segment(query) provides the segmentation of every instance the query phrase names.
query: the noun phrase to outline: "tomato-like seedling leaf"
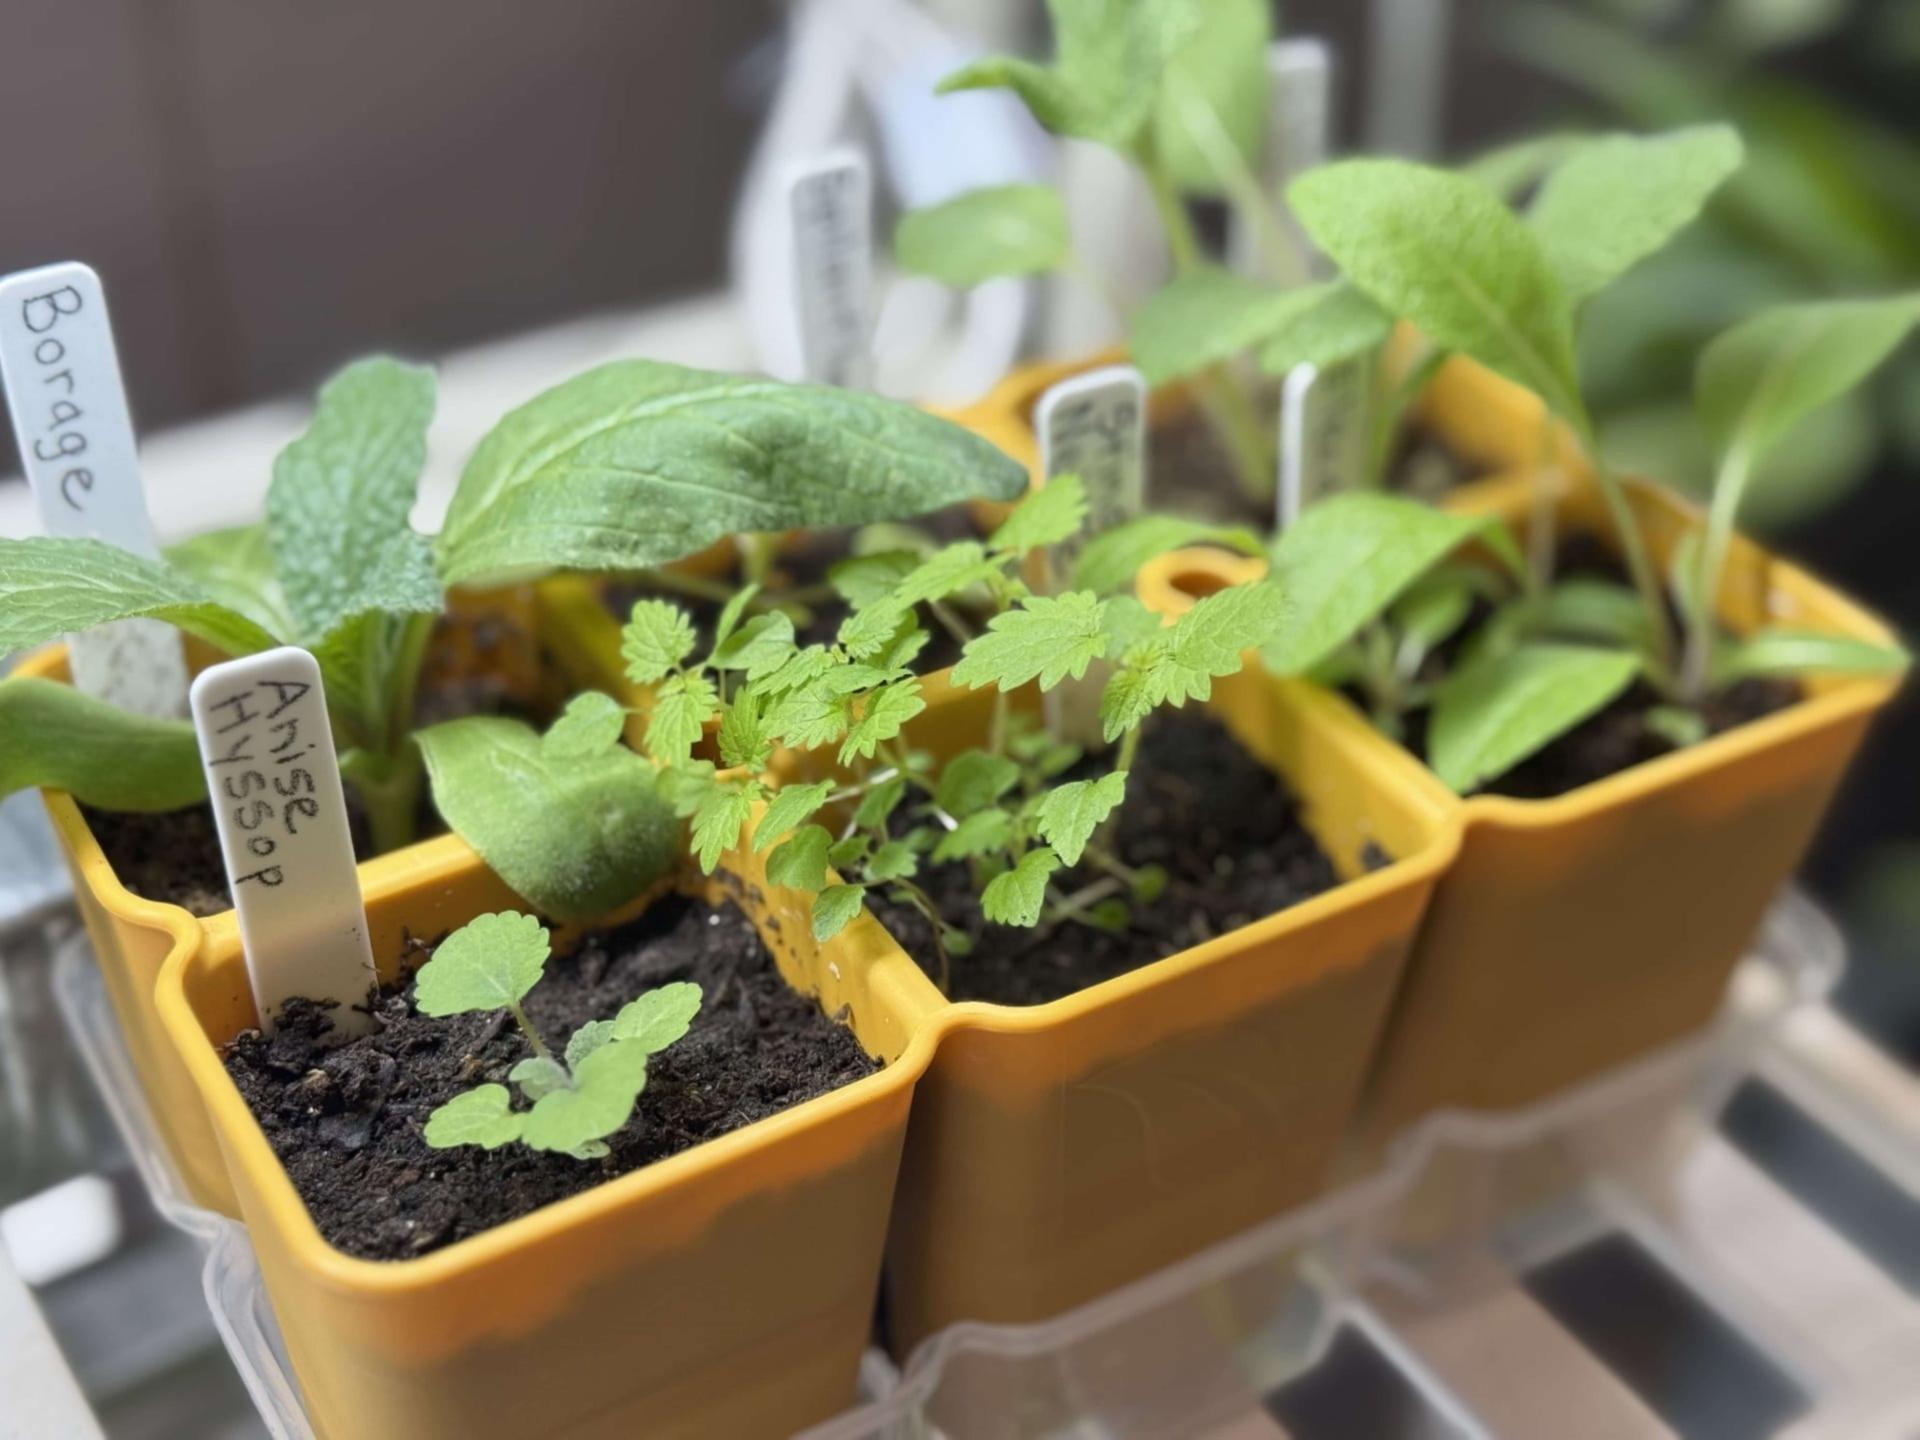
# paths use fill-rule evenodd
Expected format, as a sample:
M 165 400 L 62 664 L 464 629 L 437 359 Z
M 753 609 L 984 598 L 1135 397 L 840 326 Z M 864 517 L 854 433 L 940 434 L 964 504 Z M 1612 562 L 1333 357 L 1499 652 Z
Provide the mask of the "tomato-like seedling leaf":
M 957 827 L 940 838 L 932 851 L 932 858 L 937 862 L 967 859 L 1005 849 L 1012 839 L 1013 819 L 1006 811 L 997 808 L 978 811 L 967 816 Z
M 696 644 L 696 633 L 690 617 L 676 605 L 664 600 L 643 598 L 635 602 L 628 621 L 622 631 L 622 653 L 628 678 L 637 684 L 645 685 L 657 682 L 684 663 Z
M 694 852 L 704 873 L 712 874 L 721 857 L 737 845 L 758 794 L 758 786 L 748 782 L 719 782 L 703 797 L 693 816 L 692 839 Z
M 935 799 L 938 806 L 958 821 L 994 804 L 1018 782 L 1020 774 L 1019 766 L 1009 758 L 979 750 L 967 750 L 954 757 L 943 769 L 935 791 Z
M 700 739 L 706 725 L 720 710 L 720 698 L 714 684 L 703 675 L 683 672 L 672 675 L 661 682 L 654 696 L 645 734 L 645 748 L 651 757 L 665 765 L 681 764 L 690 758 L 693 745 Z
M 833 843 L 831 834 L 822 826 L 809 823 L 796 830 L 771 852 L 766 863 L 766 875 L 770 884 L 812 893 L 819 892 L 827 883 L 828 853 Z
M 601 756 L 619 744 L 626 720 L 626 712 L 619 702 L 602 692 L 588 691 L 573 697 L 541 740 L 542 758 L 551 762 Z
M 888 684 L 866 695 L 858 717 L 853 723 L 839 752 L 839 760 L 842 765 L 850 764 L 855 758 L 871 758 L 880 745 L 898 736 L 906 723 L 926 708 L 921 693 L 921 683 L 916 676 L 904 680 Z
M 1026 596 L 1017 608 L 992 617 L 986 631 L 968 643 L 951 677 L 956 685 L 971 688 L 993 685 L 1009 691 L 1037 679 L 1042 690 L 1050 689 L 1068 677 L 1082 678 L 1091 662 L 1107 654 L 1108 638 L 1103 628 L 1104 604 L 1089 593 L 1076 591 L 1056 596 Z
M 1084 485 L 1077 475 L 1065 474 L 1052 477 L 1044 484 L 1030 491 L 996 529 L 988 543 L 999 554 L 1014 555 L 1060 543 L 1077 533 L 1085 522 L 1088 506 Z
M 859 913 L 864 900 L 865 890 L 861 885 L 838 884 L 827 887 L 816 896 L 811 907 L 811 929 L 816 942 L 825 943 L 841 932 Z
M 1029 929 L 1038 923 L 1044 906 L 1049 877 L 1059 868 L 1060 860 L 1051 849 L 1043 846 L 1027 851 L 1012 868 L 991 880 L 982 893 L 981 902 L 982 914 L 992 923 Z
M 830 779 L 810 784 L 789 784 L 781 787 L 773 796 L 755 829 L 753 847 L 755 851 L 764 851 L 785 835 L 811 818 L 826 802 L 836 789 L 836 783 Z
M 1045 795 L 1035 816 L 1036 828 L 1066 866 L 1078 863 L 1090 838 L 1124 800 L 1127 771 L 1114 771 L 1096 780 L 1070 782 L 1054 788 Z

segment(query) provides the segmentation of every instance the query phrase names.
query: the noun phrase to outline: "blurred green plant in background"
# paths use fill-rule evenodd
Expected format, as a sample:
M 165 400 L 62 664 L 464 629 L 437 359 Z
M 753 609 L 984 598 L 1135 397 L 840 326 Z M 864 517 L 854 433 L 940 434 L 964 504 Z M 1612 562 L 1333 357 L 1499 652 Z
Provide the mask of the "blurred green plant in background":
M 1602 443 L 1613 463 L 1704 494 L 1710 474 L 1707 447 L 1687 400 L 1692 365 L 1703 342 L 1742 315 L 1784 300 L 1896 291 L 1920 284 L 1920 144 L 1789 71 L 1789 58 L 1844 31 L 1868 65 L 1883 68 L 1893 90 L 1920 88 L 1920 3 L 1871 5 L 1842 0 L 1540 0 L 1505 10 L 1496 22 L 1496 41 L 1524 64 L 1574 88 L 1591 102 L 1582 124 L 1652 131 L 1710 119 L 1732 120 L 1746 138 L 1747 162 L 1698 223 L 1596 300 L 1583 329 L 1583 367 L 1599 417 Z M 1891 446 L 1920 464 L 1920 360 L 1910 360 L 1805 424 L 1781 447 L 1754 488 L 1753 529 L 1776 532 L 1837 502 Z

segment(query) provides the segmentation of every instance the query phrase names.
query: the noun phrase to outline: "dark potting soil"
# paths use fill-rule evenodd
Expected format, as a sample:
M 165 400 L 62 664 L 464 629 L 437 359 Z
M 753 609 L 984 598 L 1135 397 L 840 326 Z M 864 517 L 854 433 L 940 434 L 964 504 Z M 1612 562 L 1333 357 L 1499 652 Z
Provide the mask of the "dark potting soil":
M 1523 799 L 1551 799 L 1670 753 L 1676 747 L 1646 724 L 1647 713 L 1664 702 L 1660 694 L 1644 681 L 1637 681 L 1613 702 L 1484 787 L 1484 793 Z M 1709 696 L 1702 709 L 1710 734 L 1716 735 L 1789 707 L 1805 693 L 1797 682 L 1783 679 L 1747 679 Z M 1600 538 L 1587 532 L 1567 536 L 1558 544 L 1554 574 L 1560 579 L 1580 577 L 1627 585 L 1630 581 L 1624 566 Z M 1406 745 L 1425 758 L 1426 711 L 1408 718 Z M 1441 652 L 1442 669 L 1458 648 L 1450 644 Z
M 272 1039 L 244 1031 L 226 1051 L 226 1066 L 326 1239 L 349 1254 L 374 1259 L 410 1259 L 506 1222 L 846 1085 L 879 1069 L 847 1028 L 822 1013 L 814 1000 L 789 989 L 745 913 L 731 904 L 715 909 L 670 895 L 624 926 L 587 935 L 573 954 L 556 958 L 523 1003 L 530 1020 L 556 1052 L 582 1023 L 611 1016 L 643 991 L 686 979 L 700 985 L 704 1001 L 688 1035 L 650 1061 L 646 1087 L 628 1124 L 607 1139 L 611 1154 L 589 1162 L 523 1147 L 432 1149 L 422 1139 L 422 1127 L 439 1104 L 482 1083 L 502 1083 L 529 1047 L 505 1014 L 431 1018 L 412 1010 L 411 983 L 383 988 L 374 1004 L 375 1030 L 341 1043 L 323 1006 L 295 1000 Z
M 820 590 L 828 592 L 826 599 L 806 602 L 812 618 L 795 630 L 798 644 L 831 644 L 851 610 L 838 594 L 830 591 L 829 571 L 851 555 L 852 530 L 842 528 L 806 531 L 776 557 L 774 582 L 767 592 Z M 679 606 L 693 621 L 697 638 L 696 656 L 708 653 L 724 602 L 688 595 L 636 579 L 610 582 L 603 591 L 603 604 L 624 625 L 636 600 L 643 598 L 665 599 Z M 966 506 L 954 506 L 901 522 L 944 543 L 975 537 L 978 532 Z M 923 620 L 930 638 L 914 664 L 924 673 L 958 663 L 961 645 L 944 627 Z M 730 586 L 739 583 L 738 571 L 730 571 L 719 581 Z
M 109 812 L 82 805 L 82 813 L 119 881 L 128 891 L 143 898 L 177 905 L 202 918 L 232 908 L 213 813 L 206 804 L 153 813 Z M 415 727 L 476 715 L 506 715 L 543 728 L 552 716 L 521 704 L 496 676 L 434 675 L 430 657 L 415 706 Z M 366 822 L 350 786 L 344 791 L 355 856 L 364 861 L 374 854 Z M 423 784 L 417 831 L 422 839 L 441 833 L 446 829 Z M 490 649 L 486 617 L 468 622 L 471 646 L 483 662 Z M 502 629 L 498 640 L 508 644 L 509 636 Z
M 1147 441 L 1148 507 L 1220 525 L 1247 525 L 1264 534 L 1274 522 L 1274 502 L 1272 496 L 1252 496 L 1241 483 L 1229 449 L 1201 406 L 1191 405 L 1176 414 L 1149 422 Z M 1272 407 L 1263 403 L 1262 413 L 1269 413 Z
M 966 866 L 954 863 L 923 871 L 916 882 L 932 896 L 944 917 L 974 938 L 970 954 L 952 957 L 951 998 L 1015 1005 L 1043 1004 L 1154 962 L 1324 892 L 1341 883 L 1332 863 L 1300 819 L 1297 800 L 1279 779 L 1240 747 L 1225 727 L 1201 711 L 1160 714 L 1148 722 L 1121 811 L 1114 849 L 1129 867 L 1164 866 L 1170 879 L 1165 891 L 1152 905 L 1135 905 L 1128 928 L 1116 933 L 1073 922 L 1037 931 L 986 925 Z M 877 915 L 937 982 L 937 954 L 923 916 L 870 893 Z M 1102 872 L 1086 864 L 1055 876 L 1056 889 L 1069 895 L 1102 879 Z M 1060 778 L 1084 778 L 1099 773 L 1105 766 L 1089 766 Z

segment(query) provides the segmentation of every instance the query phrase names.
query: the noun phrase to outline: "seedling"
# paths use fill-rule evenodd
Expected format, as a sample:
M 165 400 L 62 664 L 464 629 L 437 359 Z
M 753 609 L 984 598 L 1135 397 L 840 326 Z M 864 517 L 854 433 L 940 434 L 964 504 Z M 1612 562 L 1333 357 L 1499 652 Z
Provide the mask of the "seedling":
M 877 566 L 843 580 L 855 609 L 832 644 L 798 647 L 776 617 L 729 631 L 706 658 L 692 662 L 693 633 L 684 616 L 666 602 L 642 601 L 625 629 L 630 678 L 661 687 L 644 743 L 664 771 L 663 788 L 692 823 L 695 853 L 706 871 L 743 840 L 767 854 L 769 880 L 812 894 L 812 932 L 828 940 L 857 915 L 870 887 L 920 911 L 935 933 L 943 978 L 950 953 L 967 943 L 914 880 L 924 862 L 968 864 L 988 922 L 1013 926 L 1123 923 L 1128 901 L 1151 902 L 1165 877 L 1124 866 L 1101 837 L 1124 796 L 1143 721 L 1155 708 L 1210 696 L 1212 679 L 1238 671 L 1245 650 L 1270 640 L 1286 617 L 1279 590 L 1269 583 L 1242 587 L 1205 599 L 1169 627 L 1117 589 L 1133 575 L 1117 531 L 1092 540 L 1076 559 L 1072 589 L 1045 595 L 1026 584 L 1037 553 L 1073 538 L 1086 518 L 1086 500 L 1077 476 L 1060 476 L 1026 497 L 987 541 L 950 544 L 903 572 Z M 902 732 L 926 704 L 912 662 L 927 640 L 920 613 L 954 625 L 946 601 L 970 591 L 990 619 L 966 641 L 951 682 L 998 692 L 987 744 L 941 761 L 908 747 Z M 1106 774 L 1055 784 L 1082 756 L 1081 749 L 1013 709 L 1011 694 L 1028 686 L 1041 693 L 1083 676 L 1097 661 L 1113 662 L 1098 699 L 1101 733 L 1116 749 Z M 765 773 L 776 745 L 834 762 L 831 778 L 781 784 Z M 1097 874 L 1082 889 L 1063 895 L 1050 883 L 1057 872 L 1085 861 Z M 690 752 L 707 723 L 715 721 L 721 770 Z
M 936 418 L 876 396 L 720 375 L 644 360 L 610 363 L 551 389 L 502 419 L 468 461 L 440 534 L 429 539 L 409 527 L 435 394 L 431 371 L 380 357 L 351 365 L 323 389 L 313 425 L 277 459 L 264 524 L 197 538 L 154 561 L 87 539 L 0 540 L 0 654 L 129 617 L 164 619 L 230 657 L 297 643 L 320 659 L 342 774 L 365 808 L 376 847 L 388 850 L 412 838 L 423 766 L 411 719 L 425 648 L 448 587 L 495 585 L 564 569 L 637 571 L 691 554 L 729 534 L 814 525 L 855 525 L 910 516 L 975 497 L 1010 500 L 1025 487 L 1024 471 L 988 443 Z M 110 809 L 171 809 L 203 795 L 190 726 L 121 711 L 61 685 L 15 678 L 0 684 L 0 791 L 46 784 Z M 449 750 L 433 768 L 436 786 L 456 781 L 465 757 Z
M 686 1035 L 703 999 L 699 985 L 677 981 L 646 993 L 625 1005 L 611 1020 L 592 1020 L 572 1033 L 561 1056 L 553 1054 L 520 1004 L 541 978 L 551 953 L 548 931 L 530 915 L 502 912 L 480 916 L 447 937 L 415 977 L 414 1004 L 419 1013 L 435 1017 L 506 1011 L 526 1040 L 531 1053 L 513 1066 L 507 1077 L 531 1108 L 515 1110 L 508 1086 L 490 1082 L 458 1095 L 435 1109 L 422 1134 L 434 1149 L 474 1144 L 489 1151 L 514 1142 L 588 1161 L 611 1153 L 604 1140 L 625 1125 L 646 1085 L 648 1060 Z

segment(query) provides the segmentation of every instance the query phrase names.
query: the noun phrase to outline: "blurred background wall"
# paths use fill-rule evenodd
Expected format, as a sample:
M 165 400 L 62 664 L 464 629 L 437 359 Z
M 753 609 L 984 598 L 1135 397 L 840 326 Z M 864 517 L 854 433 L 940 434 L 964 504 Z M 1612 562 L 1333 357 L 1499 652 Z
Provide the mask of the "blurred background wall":
M 2 0 L 0 21 L 0 272 L 67 257 L 88 259 L 107 278 L 137 419 L 144 432 L 266 398 L 303 393 L 347 357 L 381 347 L 427 356 L 569 318 L 720 288 L 727 280 L 726 230 L 737 185 L 784 59 L 782 0 L 327 0 Z M 1744 128 L 1751 159 L 1702 225 L 1598 302 L 1585 367 L 1618 458 L 1681 483 L 1698 480 L 1703 461 L 1683 411 L 1696 347 L 1733 316 L 1770 299 L 1920 285 L 1920 0 L 1284 0 L 1281 32 L 1327 36 L 1337 46 L 1340 148 L 1386 143 L 1452 159 L 1540 128 L 1652 128 L 1725 115 Z M 1920 356 L 1907 359 L 1809 430 L 1758 499 L 1755 525 L 1919 635 Z M 1863 1016 L 1912 1058 L 1920 1052 L 1920 704 L 1911 688 L 1843 800 L 1811 871 L 1823 896 L 1844 906 L 1865 958 L 1850 983 Z M 1000 45 L 1041 35 L 1039 0 L 930 0 L 927 9 Z M 12 440 L 0 429 L 0 475 L 13 469 Z

